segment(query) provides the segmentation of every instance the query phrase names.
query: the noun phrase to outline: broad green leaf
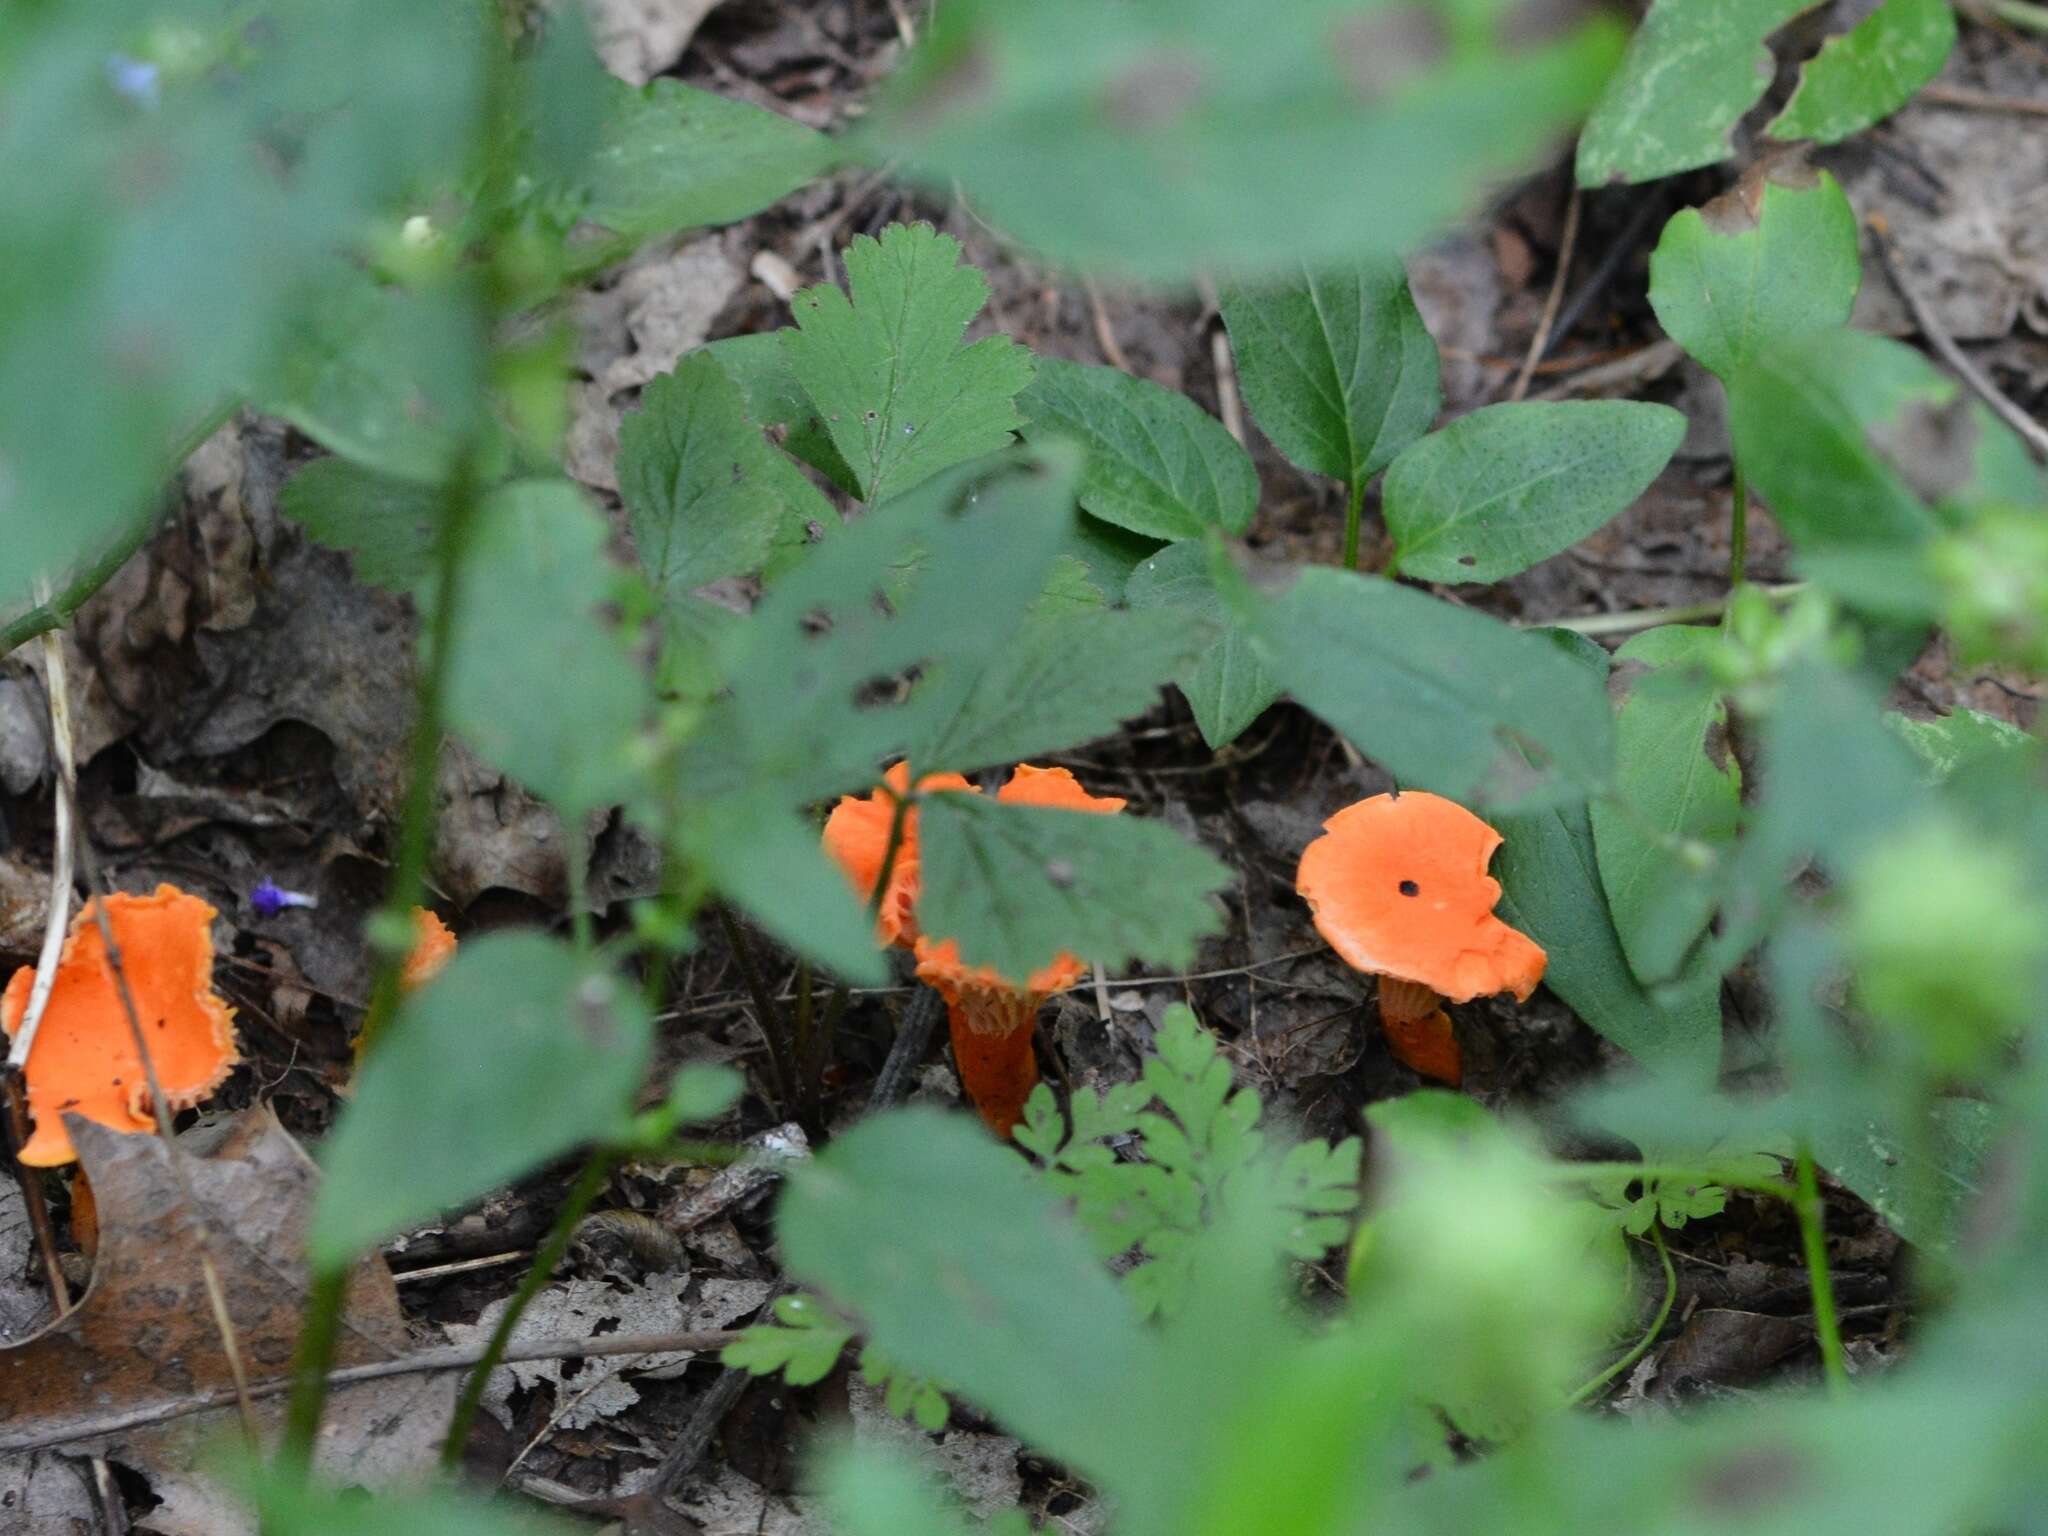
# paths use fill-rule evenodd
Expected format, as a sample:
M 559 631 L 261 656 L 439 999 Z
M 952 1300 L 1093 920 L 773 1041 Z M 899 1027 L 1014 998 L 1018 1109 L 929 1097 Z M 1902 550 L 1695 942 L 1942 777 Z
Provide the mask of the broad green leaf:
M 734 222 L 761 210 L 826 170 L 838 156 L 830 140 L 811 129 L 757 106 L 662 78 L 639 90 L 618 86 L 609 105 L 602 145 L 592 160 L 587 218 L 632 241 L 686 228 Z
M 650 704 L 650 689 L 638 664 L 596 610 L 610 595 L 613 570 L 605 556 L 606 529 L 602 518 L 569 481 L 517 481 L 491 495 L 478 510 L 463 571 L 447 700 L 449 722 L 477 752 L 572 818 L 620 799 L 630 783 L 630 749 Z
M 1210 579 L 1208 551 L 1201 543 L 1189 541 L 1169 546 L 1135 568 L 1127 587 L 1128 600 L 1135 611 L 1166 610 L 1178 615 L 1181 622 L 1205 638 L 1199 655 L 1172 678 L 1187 699 L 1206 744 L 1215 751 L 1237 738 L 1279 697 L 1281 691 L 1260 661 L 1250 638 L 1234 621 Z
M 1085 445 L 1087 457 L 1078 494 L 1081 506 L 1100 519 L 1142 535 L 1169 540 L 1201 536 L 1210 527 L 1240 535 L 1250 523 L 1259 502 L 1259 481 L 1250 457 L 1221 424 L 1184 395 L 1115 369 L 1040 357 L 1031 384 L 1016 401 L 1034 434 L 1057 431 Z
M 1598 792 L 1611 777 L 1614 734 L 1605 694 L 1584 669 L 1539 637 L 1525 635 L 1473 610 L 1458 608 L 1380 578 L 1319 567 L 1304 572 L 1289 591 L 1246 617 L 1260 652 L 1274 680 L 1402 782 L 1468 803 L 1509 806 Z
M 1379 255 L 1321 274 L 1303 270 L 1288 280 L 1256 285 L 1228 284 L 1219 297 L 1246 401 L 1261 429 L 1294 465 L 1356 487 L 1361 485 L 1431 427 L 1442 404 L 1440 358 L 1410 293 L 1405 269 L 1394 255 Z
M 959 243 L 922 223 L 885 229 L 879 240 L 860 235 L 844 253 L 848 291 L 826 283 L 799 292 L 792 302 L 798 329 L 782 334 L 790 369 L 821 415 L 829 436 L 853 470 L 862 499 L 873 504 L 910 489 L 942 469 L 1001 449 L 1023 423 L 1014 398 L 1032 380 L 1031 354 L 999 335 L 963 347 L 963 332 L 987 302 L 988 285 L 978 270 L 961 264 Z
M 1484 407 L 1413 443 L 1390 466 L 1383 486 L 1384 516 L 1395 543 L 1391 567 L 1412 578 L 1441 582 L 1496 582 L 1574 545 L 1625 509 L 1663 469 L 1685 434 L 1684 417 L 1668 407 L 1640 402 L 1603 401 L 1567 403 L 1507 403 Z
M 1859 330 L 1821 331 L 1766 347 L 1729 379 L 1730 426 L 1736 452 L 1778 522 L 1800 552 L 1830 553 L 1843 548 L 1918 545 L 1943 526 L 1990 502 L 2040 506 L 2043 481 L 2016 436 L 1916 349 Z
M 1195 651 L 1198 643 L 1177 615 L 1095 608 L 1030 619 L 977 670 L 945 664 L 929 687 L 926 725 L 912 743 L 909 754 L 921 772 L 971 771 L 994 764 L 1013 762 L 1113 733 L 1122 721 L 1145 712 L 1156 702 L 1158 690 Z
M 846 1439 L 829 1446 L 814 1474 L 820 1497 L 833 1516 L 832 1530 L 839 1536 L 967 1536 L 970 1528 L 927 1472 L 910 1462 L 903 1450 Z
M 1911 1242 L 1947 1247 L 1953 1244 L 1970 1200 L 1980 1192 L 1998 1118 L 1991 1104 L 1975 1099 L 1943 1098 L 1932 1111 L 1926 1145 L 1935 1158 L 1933 1168 L 1922 1170 L 1914 1159 L 1918 1150 L 1896 1126 L 1850 1115 L 1821 1129 L 1814 1137 L 1815 1159 L 1871 1206 L 1899 1236 Z M 1911 1185 L 1916 1177 L 1931 1177 L 1937 1195 L 1931 1204 L 1937 1225 L 1932 1233 L 1921 1229 Z
M 408 997 L 356 1078 L 354 1093 L 321 1149 L 324 1175 L 311 1220 L 307 1250 L 316 1267 L 344 1262 L 404 1227 L 463 1205 L 580 1145 L 603 1140 L 624 1127 L 651 1053 L 652 1025 L 636 993 L 602 969 L 587 968 L 568 945 L 532 931 L 514 931 L 468 939 L 446 971 Z
M 1071 493 L 1080 469 L 1077 453 L 1048 450 L 955 469 L 842 528 L 772 586 L 749 620 L 731 629 L 721 671 L 732 687 L 686 749 L 685 778 L 692 799 L 711 799 L 766 789 L 794 808 L 830 794 L 866 788 L 875 782 L 885 761 L 901 755 L 950 696 L 941 690 L 947 675 L 975 676 L 1012 643 L 1025 613 L 1041 596 L 1075 519 Z
M 273 1464 L 251 1469 L 239 1482 L 254 1494 L 266 1536 L 574 1536 L 581 1526 L 551 1515 L 532 1502 L 462 1492 L 453 1488 L 409 1491 L 381 1491 L 372 1497 L 359 1488 L 334 1489 Z
M 1886 712 L 1883 723 L 1904 739 L 1935 782 L 1945 781 L 1960 768 L 1980 758 L 2019 752 L 2037 757 L 2044 751 L 2044 742 L 2007 721 L 1967 708 L 1957 708 L 1947 715 L 1932 719 L 1913 719 L 1895 712 Z
M 859 1124 L 791 1176 L 778 1211 L 777 1230 L 788 1271 L 861 1320 L 868 1338 L 914 1372 L 949 1382 L 1031 1445 L 1093 1478 L 1123 1482 L 1168 1445 L 1171 1425 L 1158 1419 L 1159 1348 L 1065 1212 L 1024 1161 L 968 1119 L 921 1108 L 885 1114 Z
M 719 578 L 755 570 L 764 563 L 786 509 L 775 478 L 772 452 L 758 427 L 747 419 L 743 395 L 711 355 L 700 351 L 684 359 L 673 372 L 652 380 L 642 394 L 640 407 L 621 423 L 618 476 L 640 563 L 656 590 L 666 599 L 679 598 Z
M 1655 0 L 1586 124 L 1579 141 L 1575 174 L 1581 187 L 1650 180 L 1722 161 L 1731 154 L 1730 132 L 1768 88 L 1774 73 L 1765 40 L 1780 27 L 1819 2 L 1812 0 Z
M 783 340 L 784 330 L 725 339 L 708 344 L 704 349 L 743 392 L 747 417 L 758 425 L 780 434 L 783 449 L 817 470 L 848 496 L 859 495 L 859 484 L 826 429 L 822 416 L 796 379 Z
M 349 554 L 357 580 L 397 591 L 412 591 L 432 570 L 435 538 L 444 503 L 443 493 L 434 487 L 388 477 L 339 457 L 327 457 L 302 467 L 282 488 L 280 508 L 318 543 Z
M 740 907 L 779 942 L 852 983 L 882 985 L 888 972 L 875 946 L 874 927 L 838 867 L 824 854 L 817 831 L 771 791 L 742 792 L 691 803 L 674 829 L 678 847 L 720 896 Z
M 992 796 L 939 794 L 921 801 L 919 922 L 925 933 L 956 940 L 965 964 L 991 966 L 1004 976 L 1023 979 L 1067 951 L 1111 968 L 1139 960 L 1179 967 L 1193 959 L 1195 940 L 1217 929 L 1219 916 L 1209 894 L 1229 881 L 1228 871 L 1209 854 L 1162 824 L 1127 814 L 1101 814 L 998 803 Z
M 1609 691 L 1619 697 L 1614 795 L 1589 807 L 1601 877 L 1619 939 L 1637 976 L 1652 985 L 1671 977 L 1712 916 L 1719 891 L 1706 870 L 1735 837 L 1741 807 L 1741 773 L 1728 742 L 1728 704 L 1707 669 L 1710 657 L 1724 642 L 1719 628 L 1669 625 L 1640 634 L 1618 651 Z
M 1789 164 L 1764 162 L 1736 188 L 1698 209 L 1683 209 L 1668 222 L 1650 261 L 1650 302 L 1665 330 L 1705 367 L 1726 381 L 1766 343 L 1847 323 L 1861 278 L 1860 237 L 1854 210 L 1832 175 Z
M 1470 7 L 1449 1 L 1401 10 L 1341 0 L 1305 0 L 1249 22 L 1239 0 L 1151 0 L 1105 7 L 1096 0 L 947 0 L 860 137 L 859 148 L 944 194 L 960 184 L 981 214 L 1021 242 L 1067 265 L 1180 283 L 1201 272 L 1230 271 L 1247 279 L 1355 262 L 1361 251 L 1400 252 L 1471 208 L 1485 186 L 1530 169 L 1587 106 L 1621 50 L 1619 29 L 1603 18 L 1520 45 L 1506 25 L 1469 26 Z M 1447 48 L 1440 19 L 1460 28 Z
M 1809 139 L 1833 145 L 1894 113 L 1939 73 L 1955 43 L 1958 28 L 1949 0 L 1887 0 L 1847 32 L 1828 39 L 1802 69 L 1800 82 L 1785 109 L 1765 130 L 1775 139 Z
M 1722 1027 L 1719 974 L 1703 956 L 1693 964 L 1679 986 L 1654 994 L 1638 981 L 1621 946 L 1600 878 L 1592 821 L 1584 804 L 1566 803 L 1531 810 L 1496 813 L 1492 818 L 1504 839 L 1490 870 L 1503 888 L 1498 915 L 1542 944 L 1548 957 L 1544 983 L 1589 1026 L 1655 1072 L 1696 1081 L 1709 1081 L 1720 1061 Z M 1560 630 L 1559 646 L 1605 687 L 1609 658 L 1597 644 Z

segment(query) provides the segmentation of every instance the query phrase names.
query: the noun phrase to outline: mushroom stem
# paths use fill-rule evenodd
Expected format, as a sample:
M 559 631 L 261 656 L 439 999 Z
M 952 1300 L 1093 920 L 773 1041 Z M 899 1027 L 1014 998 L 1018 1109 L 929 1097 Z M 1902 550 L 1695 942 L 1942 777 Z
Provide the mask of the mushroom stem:
M 1379 982 L 1378 1003 L 1383 1031 L 1395 1058 L 1421 1075 L 1456 1087 L 1462 1080 L 1462 1057 L 1450 1019 L 1441 1007 L 1441 996 L 1426 985 L 1389 975 Z
M 1007 1028 L 988 1028 L 988 1021 L 957 1002 L 949 1005 L 949 1027 L 956 1063 L 965 1093 L 985 1123 L 999 1138 L 1007 1140 L 1022 1116 L 1024 1104 L 1040 1079 L 1033 1047 L 1035 1008 Z

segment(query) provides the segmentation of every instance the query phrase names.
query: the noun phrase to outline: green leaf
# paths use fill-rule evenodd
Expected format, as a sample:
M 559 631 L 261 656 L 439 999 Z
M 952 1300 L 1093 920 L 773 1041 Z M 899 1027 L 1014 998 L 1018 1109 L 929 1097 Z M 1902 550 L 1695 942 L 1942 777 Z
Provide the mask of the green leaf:
M 1669 998 L 1652 993 L 1638 981 L 1622 949 L 1599 875 L 1592 822 L 1584 803 L 1499 812 L 1493 818 L 1504 839 L 1490 870 L 1504 890 L 1497 914 L 1541 944 L 1548 956 L 1544 984 L 1595 1030 L 1653 1071 L 1700 1082 L 1710 1081 L 1720 1061 L 1722 1024 L 1718 973 L 1701 958 Z M 1590 640 L 1558 630 L 1545 635 L 1604 688 L 1609 664 L 1605 651 Z
M 1228 284 L 1221 289 L 1220 305 L 1229 333 L 1245 398 L 1261 429 L 1295 466 L 1358 488 L 1431 427 L 1442 404 L 1440 358 L 1411 295 L 1405 270 L 1397 256 L 1380 254 L 1320 275 L 1304 270 L 1287 281 L 1261 285 Z
M 1395 542 L 1392 567 L 1413 578 L 1439 582 L 1498 581 L 1568 548 L 1623 511 L 1663 469 L 1685 434 L 1684 416 L 1665 406 L 1637 402 L 1603 401 L 1568 403 L 1505 403 L 1482 408 L 1415 442 L 1394 461 L 1384 483 L 1384 517 Z
M 1683 209 L 1668 222 L 1650 261 L 1650 301 L 1664 329 L 1707 369 L 1726 381 L 1767 343 L 1847 323 L 1861 279 L 1860 234 L 1855 212 L 1832 175 L 1783 162 L 1760 162 L 1739 186 L 1699 209 Z
M 1778 522 L 1801 553 L 1919 544 L 1946 524 L 1994 501 L 2039 506 L 2042 480 L 2015 435 L 1918 351 L 1893 340 L 1859 331 L 1832 329 L 1767 346 L 1729 380 L 1730 425 L 1735 451 Z
M 714 1063 L 693 1062 L 682 1067 L 671 1081 L 665 1102 L 679 1125 L 702 1124 L 716 1119 L 733 1109 L 743 1095 L 746 1087 L 745 1076 L 734 1068 Z
M 817 1298 L 801 1293 L 778 1297 L 773 1306 L 777 1324 L 748 1327 L 720 1353 L 721 1363 L 760 1376 L 780 1374 L 790 1386 L 813 1385 L 831 1372 L 856 1330 Z
M 1251 26 L 1237 0 L 1180 0 L 1104 7 L 1095 0 L 948 1 L 896 76 L 863 136 L 863 151 L 947 196 L 957 182 L 984 216 L 1013 238 L 1063 264 L 1179 283 L 1203 272 L 1263 273 L 1326 269 L 1356 260 L 1361 251 L 1400 252 L 1473 207 L 1484 187 L 1536 166 L 1547 145 L 1587 108 L 1620 51 L 1619 29 L 1603 18 L 1512 47 L 1506 25 L 1465 25 L 1449 47 L 1431 10 L 1412 15 L 1340 0 L 1289 6 Z
M 1609 691 L 1619 697 L 1614 797 L 1593 802 L 1590 811 L 1602 882 L 1623 948 L 1636 975 L 1650 985 L 1669 979 L 1707 925 L 1717 904 L 1718 886 L 1708 873 L 1716 857 L 1734 841 L 1741 808 L 1741 772 L 1730 747 L 1728 706 L 1708 667 L 1725 640 L 1717 627 L 1668 625 L 1638 635 L 1618 651 Z
M 778 1213 L 777 1230 L 789 1271 L 862 1320 L 871 1339 L 910 1370 L 948 1382 L 1036 1448 L 1089 1476 L 1123 1482 L 1166 1446 L 1168 1426 L 1157 1419 L 1158 1346 L 1077 1231 L 1023 1160 L 966 1119 L 912 1108 L 865 1120 L 792 1175 Z
M 631 783 L 630 750 L 650 705 L 650 689 L 638 665 L 594 611 L 611 593 L 612 569 L 604 554 L 607 531 L 602 518 L 569 481 L 517 481 L 492 494 L 479 509 L 462 576 L 447 703 L 450 724 L 482 755 L 571 818 L 621 799 Z M 546 687 L 549 679 L 574 679 L 572 688 Z
M 1935 1156 L 1932 1169 L 1918 1169 L 1913 1159 L 1918 1150 L 1895 1125 L 1848 1114 L 1814 1134 L 1814 1153 L 1818 1162 L 1865 1201 L 1905 1240 L 1945 1249 L 1955 1242 L 1963 1215 L 1985 1180 L 1992 1139 L 2000 1121 L 1992 1105 L 1976 1099 L 1944 1098 L 1934 1108 L 1926 1144 Z M 1931 1177 L 1935 1191 L 1935 1231 L 1922 1230 L 1911 1188 L 1914 1178 Z
M 708 344 L 702 350 L 712 356 L 744 394 L 746 415 L 754 423 L 780 435 L 783 449 L 817 470 L 848 496 L 858 495 L 860 485 L 826 429 L 823 419 L 791 369 L 790 356 L 783 342 L 786 330 L 729 338 Z
M 621 423 L 618 477 L 641 566 L 664 599 L 679 598 L 719 578 L 752 571 L 764 564 L 786 509 L 775 474 L 774 455 L 757 426 L 747 419 L 743 395 L 711 355 L 699 351 L 647 385 L 639 408 Z
M 1281 691 L 1260 661 L 1250 638 L 1233 620 L 1210 578 L 1208 552 L 1201 543 L 1189 541 L 1169 546 L 1136 567 L 1127 586 L 1127 598 L 1134 611 L 1167 610 L 1206 641 L 1193 663 L 1172 677 L 1186 698 L 1207 746 L 1216 751 L 1237 738 L 1279 697 Z
M 832 1530 L 839 1536 L 969 1536 L 970 1528 L 948 1501 L 941 1487 L 914 1465 L 902 1451 L 846 1438 L 829 1446 L 815 1474 L 820 1496 L 832 1515 Z
M 1731 155 L 1730 132 L 1762 95 L 1775 73 L 1764 39 L 1819 0 L 1654 0 L 1618 71 L 1609 81 L 1579 139 L 1576 170 L 1578 184 L 1588 188 L 1612 182 L 1641 182 L 1716 163 Z
M 959 243 L 922 223 L 890 226 L 879 240 L 860 235 L 844 253 L 849 291 L 825 283 L 799 292 L 792 302 L 798 330 L 782 334 L 790 368 L 822 417 L 833 442 L 853 470 L 862 499 L 872 504 L 904 492 L 941 470 L 1002 448 L 1023 423 L 1014 398 L 1032 379 L 1031 355 L 999 334 L 963 347 L 962 334 L 987 301 L 988 285 L 978 270 L 961 264 Z
M 388 477 L 336 456 L 306 464 L 287 481 L 280 496 L 281 509 L 317 542 L 350 555 L 357 580 L 396 591 L 412 591 L 433 569 L 434 542 L 445 499 L 437 488 Z
M 1078 494 L 1081 507 L 1102 520 L 1140 534 L 1163 539 L 1198 537 L 1213 526 L 1238 535 L 1249 525 L 1259 502 L 1259 481 L 1250 457 L 1220 423 L 1184 395 L 1114 368 L 1082 365 L 1051 357 L 1039 357 L 1030 387 L 1016 400 L 1033 434 L 1059 432 L 1084 444 L 1087 457 Z
M 408 996 L 356 1079 L 355 1091 L 321 1150 L 324 1175 L 311 1220 L 307 1251 L 316 1268 L 344 1262 L 402 1228 L 465 1204 L 553 1158 L 623 1129 L 648 1063 L 652 1025 L 637 995 L 602 969 L 589 969 L 567 945 L 527 930 L 468 939 L 443 975 Z
M 2037 760 L 2045 748 L 2042 741 L 2004 720 L 1967 708 L 1957 708 L 1946 716 L 1919 721 L 1894 712 L 1885 713 L 1884 724 L 1905 740 L 1935 782 L 1945 781 L 1960 768 L 1982 758 L 2012 753 L 2027 754 Z
M 274 1464 L 253 1469 L 241 1482 L 255 1495 L 264 1531 L 272 1536 L 574 1536 L 581 1526 L 549 1515 L 531 1503 L 442 1489 L 405 1492 L 381 1491 L 372 1498 L 359 1488 L 333 1489 Z
M 1508 806 L 1599 791 L 1612 773 L 1613 723 L 1600 686 L 1547 642 L 1380 578 L 1318 567 L 1304 572 L 1289 592 L 1260 606 L 1250 620 L 1259 650 L 1276 681 L 1401 781 L 1464 802 Z
M 998 803 L 993 797 L 940 794 L 921 801 L 919 923 L 926 932 L 957 940 L 964 963 L 991 966 L 1003 975 L 1022 979 L 1067 951 L 1112 968 L 1136 960 L 1179 966 L 1192 959 L 1196 939 L 1217 929 L 1218 914 L 1208 895 L 1228 881 L 1228 871 L 1210 855 L 1159 823 L 1138 818 Z
M 970 772 L 989 765 L 1016 761 L 1114 733 L 1120 723 L 1154 706 L 1159 688 L 1192 654 L 1196 643 L 1176 614 L 1095 609 L 1032 618 L 976 670 L 947 663 L 928 686 L 926 723 L 908 752 L 920 772 Z
M 1765 130 L 1776 139 L 1810 139 L 1826 145 L 1836 143 L 1894 113 L 1940 72 L 1955 43 L 1958 28 L 1949 0 L 1888 0 L 1844 34 L 1829 38 L 1801 70 L 1800 82 L 1784 111 Z
M 826 170 L 838 156 L 830 140 L 811 129 L 756 106 L 662 78 L 637 91 L 620 85 L 613 92 L 600 149 L 593 158 L 586 216 L 632 242 L 677 230 L 735 222 L 763 209 Z

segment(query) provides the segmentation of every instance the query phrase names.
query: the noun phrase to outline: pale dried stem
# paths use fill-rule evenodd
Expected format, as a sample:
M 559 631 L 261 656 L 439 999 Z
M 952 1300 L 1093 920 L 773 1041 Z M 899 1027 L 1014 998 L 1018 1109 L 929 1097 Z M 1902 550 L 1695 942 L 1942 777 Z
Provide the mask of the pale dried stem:
M 1568 202 L 1555 276 L 1524 361 L 1507 398 L 1511 402 L 1519 402 L 1525 398 L 1537 367 L 1548 345 L 1558 315 L 1576 246 L 1581 215 L 1582 195 L 1575 187 Z
M 11 1070 L 23 1071 L 51 996 L 68 930 L 73 880 L 74 832 L 69 795 L 60 790 L 54 803 L 55 847 L 50 886 L 48 919 L 31 990 L 21 1022 L 10 1045 L 7 1064 Z M 58 762 L 60 783 L 75 780 L 71 713 L 59 631 L 51 630 L 40 635 L 54 751 Z M 38 580 L 37 601 L 47 604 L 50 600 L 48 580 Z

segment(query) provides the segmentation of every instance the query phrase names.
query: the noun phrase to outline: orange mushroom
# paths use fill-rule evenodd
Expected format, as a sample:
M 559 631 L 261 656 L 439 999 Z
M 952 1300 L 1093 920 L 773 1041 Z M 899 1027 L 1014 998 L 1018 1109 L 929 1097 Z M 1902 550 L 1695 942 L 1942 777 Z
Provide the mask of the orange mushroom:
M 948 1004 L 950 1034 L 963 1088 L 987 1125 L 1000 1137 L 1008 1139 L 1039 1076 L 1032 1044 L 1037 1011 L 1047 998 L 1076 984 L 1087 971 L 1086 963 L 1069 953 L 1060 953 L 1020 985 L 988 967 L 963 965 L 956 941 L 922 936 L 916 941 L 917 975 L 941 994 Z M 1028 764 L 1018 766 L 996 797 L 1003 802 L 1105 814 L 1120 812 L 1126 803 L 1122 798 L 1090 796 L 1065 768 L 1042 769 Z
M 910 781 L 908 764 L 900 761 L 887 769 L 883 785 L 869 796 L 843 796 L 825 821 L 824 845 L 863 902 L 871 902 L 888 856 L 888 846 L 899 800 L 909 792 Z M 876 920 L 879 944 L 913 947 L 918 937 L 914 909 L 920 883 L 917 834 L 918 812 L 913 804 L 905 813 L 901 838 Z M 973 791 L 974 786 L 957 773 L 930 775 L 918 782 L 918 791 Z
M 19 1158 L 30 1166 L 58 1166 L 76 1158 L 61 1116 L 73 1112 L 124 1133 L 155 1130 L 149 1103 L 149 1086 L 97 921 L 97 902 L 90 902 L 73 918 L 48 1002 L 24 1068 L 34 1132 Z M 119 948 L 122 970 L 168 1109 L 186 1109 L 210 1096 L 238 1061 L 230 1006 L 213 991 L 212 905 L 165 883 L 149 896 L 116 893 L 106 897 L 104 910 Z M 36 973 L 33 966 L 16 971 L 0 1000 L 0 1023 L 11 1038 L 20 1028 Z
M 1380 977 L 1379 1010 L 1393 1055 L 1424 1076 L 1457 1085 L 1463 1066 L 1451 1022 L 1440 1004 L 1506 992 L 1525 1002 L 1545 974 L 1545 950 L 1493 914 L 1502 887 L 1485 872 L 1502 836 L 1485 821 L 1453 802 L 1418 790 L 1372 796 L 1337 813 L 1302 854 L 1296 888 L 1309 904 L 1317 929 L 1348 965 Z
M 403 963 L 400 975 L 400 987 L 409 991 L 424 985 L 445 969 L 456 953 L 457 940 L 440 916 L 427 909 L 416 906 L 413 910 L 414 942 Z

